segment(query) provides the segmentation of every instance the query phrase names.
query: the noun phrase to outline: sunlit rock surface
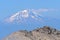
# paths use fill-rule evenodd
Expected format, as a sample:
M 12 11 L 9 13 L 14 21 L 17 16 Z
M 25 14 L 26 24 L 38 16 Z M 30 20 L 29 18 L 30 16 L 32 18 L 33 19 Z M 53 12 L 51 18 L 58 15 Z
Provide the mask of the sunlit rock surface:
M 25 30 L 21 30 L 13 33 L 8 36 L 2 40 L 60 40 L 60 31 L 57 30 L 53 28 L 47 27 L 49 26 L 45 26 L 42 28 L 38 28 L 34 30 L 30 31 L 29 32 Z

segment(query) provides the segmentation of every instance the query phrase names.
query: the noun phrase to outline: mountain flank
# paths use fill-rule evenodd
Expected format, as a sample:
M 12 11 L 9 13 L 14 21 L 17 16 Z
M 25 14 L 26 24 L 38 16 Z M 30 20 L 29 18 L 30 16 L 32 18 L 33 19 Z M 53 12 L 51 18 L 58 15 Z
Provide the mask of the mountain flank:
M 53 28 L 47 26 L 43 26 L 45 27 L 34 29 L 36 30 L 29 31 L 25 30 L 21 30 L 13 33 L 8 36 L 2 40 L 60 40 L 60 31 L 57 30 Z

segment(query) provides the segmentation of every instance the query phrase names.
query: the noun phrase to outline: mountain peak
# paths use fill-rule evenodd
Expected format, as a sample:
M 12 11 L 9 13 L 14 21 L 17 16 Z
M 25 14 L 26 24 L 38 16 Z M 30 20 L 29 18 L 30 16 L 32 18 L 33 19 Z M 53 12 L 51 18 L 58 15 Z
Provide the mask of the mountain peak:
M 14 14 L 5 20 L 8 22 L 15 22 L 13 21 L 21 22 L 23 20 L 24 22 L 27 18 L 28 21 L 29 19 L 34 20 L 32 19 L 37 20 L 43 19 L 39 17 L 43 17 L 42 16 L 37 10 L 33 10 L 32 8 L 32 10 L 28 9 L 24 9 L 26 10 L 20 11 Z

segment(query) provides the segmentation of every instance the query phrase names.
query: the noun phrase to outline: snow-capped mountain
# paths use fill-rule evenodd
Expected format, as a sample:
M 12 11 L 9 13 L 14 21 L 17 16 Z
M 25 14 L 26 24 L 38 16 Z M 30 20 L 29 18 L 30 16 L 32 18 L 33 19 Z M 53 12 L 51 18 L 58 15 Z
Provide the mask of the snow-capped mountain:
M 43 17 L 41 13 L 39 12 L 49 11 L 46 9 L 35 10 L 33 9 L 28 9 L 26 10 L 20 11 L 14 14 L 5 20 L 8 22 L 14 22 L 15 21 L 20 22 L 28 20 L 28 19 L 33 19 L 39 21 L 43 19 L 40 17 Z M 30 21 L 31 20 L 29 20 L 29 21 Z
M 11 23 L 16 23 L 25 24 L 23 25 L 27 24 L 28 25 L 29 24 L 34 25 L 32 24 L 36 25 L 37 23 L 37 25 L 41 24 L 45 25 L 43 24 L 48 25 L 53 24 L 54 26 L 53 22 L 54 24 L 56 22 L 57 24 L 57 20 L 51 16 L 50 17 L 49 13 L 46 13 L 49 12 L 56 11 L 52 9 L 37 9 L 39 10 L 31 9 L 24 9 L 26 10 L 19 11 L 6 19 L 5 21 Z M 52 14 L 51 12 L 50 15 L 51 14 Z M 46 16 L 45 17 L 45 15 L 46 15 Z

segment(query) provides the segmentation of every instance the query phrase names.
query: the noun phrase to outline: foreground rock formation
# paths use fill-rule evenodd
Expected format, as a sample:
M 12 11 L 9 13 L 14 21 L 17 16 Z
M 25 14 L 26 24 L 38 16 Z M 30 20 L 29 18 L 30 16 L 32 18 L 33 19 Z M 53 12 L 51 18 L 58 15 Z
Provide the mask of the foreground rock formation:
M 60 40 L 60 31 L 57 30 L 53 28 L 47 27 L 49 26 L 45 26 L 42 28 L 38 28 L 32 31 L 29 31 L 29 32 L 25 30 L 18 31 L 13 33 L 7 37 L 2 40 Z

